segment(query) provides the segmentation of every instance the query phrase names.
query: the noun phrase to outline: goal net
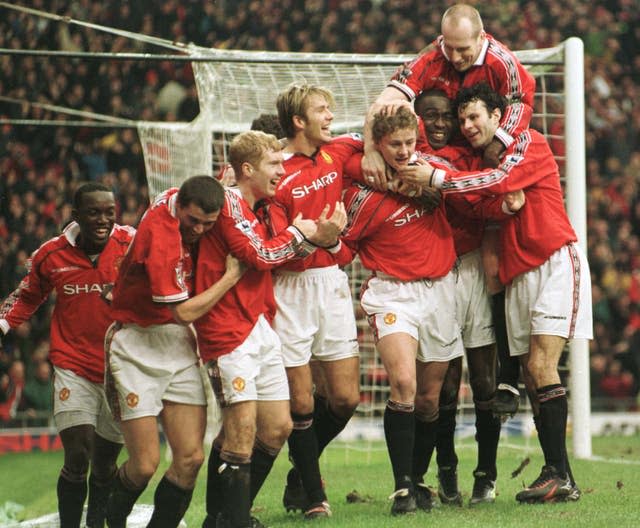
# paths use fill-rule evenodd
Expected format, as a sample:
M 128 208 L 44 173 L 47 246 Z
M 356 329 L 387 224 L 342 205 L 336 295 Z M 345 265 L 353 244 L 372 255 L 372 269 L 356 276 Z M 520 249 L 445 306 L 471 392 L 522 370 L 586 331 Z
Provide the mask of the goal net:
M 228 144 L 235 134 L 249 129 L 253 119 L 263 113 L 275 114 L 275 100 L 278 93 L 293 81 L 304 81 L 329 88 L 335 96 L 335 117 L 332 127 L 335 133 L 361 131 L 367 109 L 384 87 L 399 65 L 414 58 L 414 55 L 375 55 L 261 52 L 211 49 L 191 46 L 190 51 L 200 106 L 200 115 L 193 123 L 178 125 L 140 123 L 139 131 L 144 151 L 149 189 L 152 196 L 169 186 L 177 185 L 186 177 L 196 173 L 215 174 L 227 161 Z M 580 147 L 584 158 L 584 139 L 580 145 L 580 130 L 584 109 L 579 107 L 569 116 L 566 109 L 582 96 L 582 43 L 577 39 L 572 39 L 556 47 L 515 52 L 519 59 L 536 76 L 537 86 L 532 125 L 547 137 L 556 156 L 568 188 L 584 179 L 584 166 L 580 167 Z M 382 437 L 381 417 L 388 395 L 387 379 L 375 349 L 371 332 L 359 309 L 359 290 L 367 275 L 356 260 L 349 268 L 357 320 L 361 357 L 361 401 L 357 411 L 358 418 L 344 433 L 347 438 Z M 459 433 L 473 435 L 472 410 L 465 417 L 464 410 L 473 408 L 469 387 L 465 383 L 461 391 L 462 412 Z M 586 415 L 576 421 L 576 408 L 572 409 L 575 436 L 577 423 L 584 427 L 588 418 L 588 365 L 583 373 L 585 349 L 580 351 L 580 376 L 587 376 Z M 532 428 L 531 419 L 522 415 L 504 425 L 528 436 Z M 578 41 L 580 53 L 571 57 L 566 50 L 569 41 Z M 570 130 L 577 145 L 567 145 L 566 129 Z M 571 218 L 579 233 L 584 232 L 579 225 L 584 219 Z M 567 87 L 567 79 L 580 85 L 573 88 Z M 584 387 L 578 393 L 573 395 L 584 400 Z M 579 412 L 585 414 L 584 403 Z M 587 446 L 590 454 L 590 435 Z

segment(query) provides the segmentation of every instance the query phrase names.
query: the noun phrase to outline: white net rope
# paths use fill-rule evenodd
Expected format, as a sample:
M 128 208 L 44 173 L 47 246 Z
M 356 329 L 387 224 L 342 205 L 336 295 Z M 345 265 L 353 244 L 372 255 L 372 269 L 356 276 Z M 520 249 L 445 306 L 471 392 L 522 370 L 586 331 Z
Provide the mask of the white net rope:
M 145 155 L 145 162 L 151 197 L 170 186 L 178 185 L 186 177 L 196 174 L 215 174 L 227 160 L 227 145 L 235 134 L 249 129 L 253 119 L 264 113 L 274 113 L 277 94 L 291 83 L 304 81 L 326 87 L 334 93 L 336 105 L 333 131 L 339 133 L 361 130 L 368 107 L 382 90 L 399 65 L 412 59 L 410 55 L 382 55 L 258 52 L 208 49 L 191 45 L 188 49 L 194 60 L 192 64 L 200 107 L 200 115 L 191 123 L 138 122 L 138 128 Z M 542 118 L 538 128 L 548 134 L 552 133 L 548 120 L 556 115 L 549 109 L 558 107 L 558 103 L 550 104 L 550 98 L 559 95 L 549 90 L 548 84 L 563 59 L 563 46 L 553 48 L 515 52 L 519 58 L 538 78 L 537 116 Z

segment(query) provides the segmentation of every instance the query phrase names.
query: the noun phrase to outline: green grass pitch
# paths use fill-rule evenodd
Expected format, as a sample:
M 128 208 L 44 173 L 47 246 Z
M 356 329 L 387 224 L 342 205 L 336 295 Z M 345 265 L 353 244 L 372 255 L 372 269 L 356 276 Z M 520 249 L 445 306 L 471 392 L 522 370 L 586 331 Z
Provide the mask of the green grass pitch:
M 460 461 L 458 470 L 460 486 L 465 498 L 464 507 L 439 506 L 430 513 L 419 512 L 414 515 L 392 518 L 389 512 L 391 502 L 386 498 L 393 491 L 391 472 L 384 444 L 374 444 L 370 450 L 359 449 L 358 443 L 330 446 L 322 457 L 321 468 L 334 514 L 332 518 L 317 520 L 313 524 L 338 528 L 453 526 L 460 527 L 582 527 L 630 528 L 640 526 L 640 436 L 593 438 L 594 459 L 588 460 L 572 460 L 572 466 L 583 495 L 580 501 L 572 503 L 541 505 L 520 505 L 515 502 L 515 493 L 538 476 L 543 461 L 535 438 L 526 446 L 513 446 L 513 440 L 499 448 L 497 500 L 494 505 L 468 506 L 472 483 L 471 473 L 475 463 L 475 443 L 471 440 L 461 441 L 458 451 Z M 11 454 L 0 455 L 0 505 L 10 501 L 23 505 L 22 519 L 33 518 L 56 511 L 56 480 L 62 461 L 62 452 Z M 306 525 L 300 514 L 286 513 L 281 503 L 283 487 L 289 464 L 284 450 L 256 501 L 254 514 L 269 527 L 290 527 Z M 200 527 L 204 514 L 206 464 L 201 471 L 191 505 L 184 519 L 188 527 Z M 138 502 L 152 504 L 154 488 L 167 462 L 163 460 L 162 467 Z M 349 503 L 345 496 L 355 490 L 364 502 Z M 530 461 L 514 479 L 510 476 L 528 456 Z M 432 467 L 427 476 L 427 484 L 435 487 L 435 474 Z

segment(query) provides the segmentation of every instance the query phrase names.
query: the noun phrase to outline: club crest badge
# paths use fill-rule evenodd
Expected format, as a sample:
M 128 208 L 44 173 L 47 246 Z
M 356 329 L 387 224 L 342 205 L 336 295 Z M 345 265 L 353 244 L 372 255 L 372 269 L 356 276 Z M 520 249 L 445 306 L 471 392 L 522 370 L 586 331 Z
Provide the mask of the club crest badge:
M 138 405 L 139 401 L 139 397 L 137 394 L 133 393 L 129 393 L 126 397 L 126 402 L 128 407 L 130 408 L 134 408 Z
M 385 324 L 388 325 L 393 325 L 396 321 L 397 319 L 396 314 L 392 313 L 389 313 L 385 314 L 383 319 Z
M 232 385 L 234 389 L 238 392 L 242 392 L 245 389 L 246 383 L 244 379 L 240 377 L 237 377 L 232 380 Z

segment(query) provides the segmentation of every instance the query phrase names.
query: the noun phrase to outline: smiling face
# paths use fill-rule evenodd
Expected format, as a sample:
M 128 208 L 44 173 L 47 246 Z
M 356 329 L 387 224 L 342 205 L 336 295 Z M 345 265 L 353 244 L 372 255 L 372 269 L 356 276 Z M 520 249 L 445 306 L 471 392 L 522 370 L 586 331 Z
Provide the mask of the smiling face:
M 330 108 L 330 102 L 320 94 L 312 93 L 306 99 L 304 116 L 296 116 L 297 123 L 302 129 L 306 142 L 316 147 L 318 147 L 328 142 L 332 139 L 331 132 L 331 125 L 334 116 Z
M 417 132 L 415 128 L 400 128 L 383 136 L 377 144 L 377 148 L 387 164 L 395 170 L 407 165 L 415 151 L 417 136 Z
M 213 227 L 219 215 L 220 209 L 211 213 L 205 213 L 202 208 L 192 203 L 182 206 L 177 201 L 176 206 L 176 214 L 179 221 L 179 227 L 183 243 L 191 245 L 198 241 L 201 236 Z
M 106 245 L 114 225 L 116 216 L 116 207 L 113 192 L 98 190 L 97 191 L 87 192 L 83 194 L 78 208 L 72 210 L 72 217 L 80 225 L 80 234 L 78 242 L 78 246 L 89 253 L 99 253 Z
M 489 145 L 493 139 L 500 122 L 501 112 L 497 108 L 490 112 L 483 100 L 476 99 L 470 101 L 463 106 L 459 107 L 458 114 L 460 129 L 462 134 L 475 149 L 482 149 Z
M 455 120 L 450 100 L 445 95 L 426 95 L 416 102 L 416 113 L 422 118 L 427 139 L 431 147 L 435 150 L 441 149 L 448 144 L 455 129 Z
M 251 192 L 256 201 L 275 196 L 277 186 L 285 171 L 283 165 L 283 154 L 282 150 L 276 151 L 268 148 L 263 154 L 255 167 L 249 163 L 245 163 L 243 167 L 250 183 Z

